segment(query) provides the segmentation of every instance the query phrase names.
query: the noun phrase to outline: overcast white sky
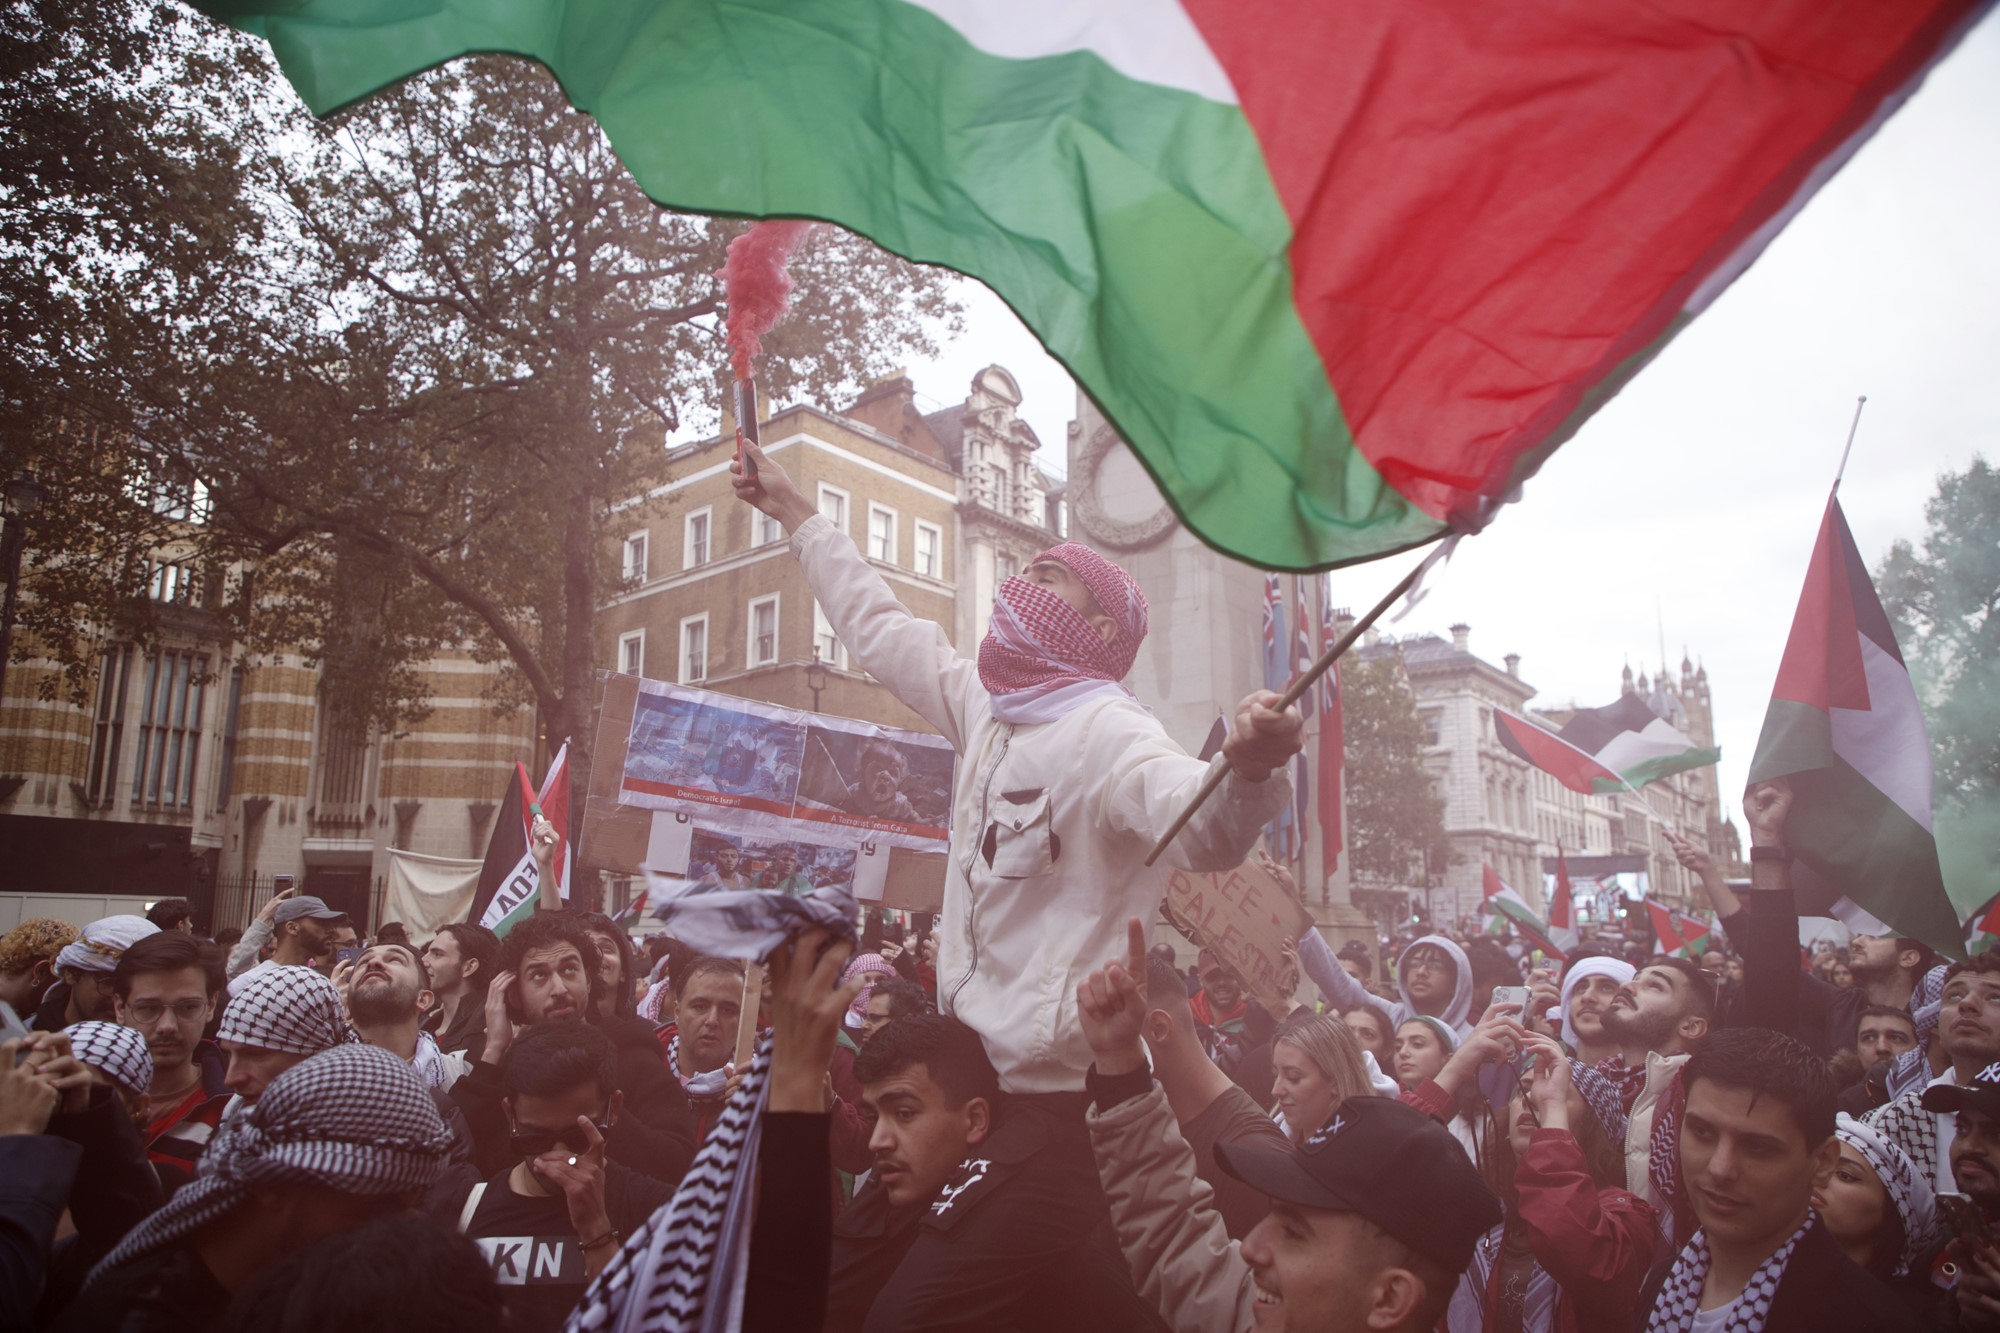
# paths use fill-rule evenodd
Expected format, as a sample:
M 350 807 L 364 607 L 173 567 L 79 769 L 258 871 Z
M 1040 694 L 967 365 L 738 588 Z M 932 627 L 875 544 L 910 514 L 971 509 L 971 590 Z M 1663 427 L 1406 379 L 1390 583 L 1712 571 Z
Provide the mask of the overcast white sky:
M 1471 624 L 1473 650 L 1493 662 L 1516 651 L 1541 705 L 1610 703 L 1624 664 L 1656 670 L 1662 618 L 1668 655 L 1677 667 L 1683 646 L 1707 667 L 1717 712 L 1724 794 L 1740 793 L 1856 395 L 1869 399 L 1840 497 L 1871 569 L 1897 537 L 1919 538 L 1938 472 L 1963 469 L 1975 454 L 2000 455 L 2000 23 L 1985 21 L 1727 292 L 1568 444 L 1484 534 L 1463 544 L 1399 634 Z M 1066 425 L 1075 410 L 1073 384 L 995 296 L 968 280 L 966 334 L 933 362 L 912 367 L 918 390 L 938 403 L 961 401 L 976 370 L 998 361 L 1022 380 L 1028 416 L 1055 471 L 1063 470 Z M 1336 573 L 1335 596 L 1363 609 L 1400 576 L 1408 557 Z

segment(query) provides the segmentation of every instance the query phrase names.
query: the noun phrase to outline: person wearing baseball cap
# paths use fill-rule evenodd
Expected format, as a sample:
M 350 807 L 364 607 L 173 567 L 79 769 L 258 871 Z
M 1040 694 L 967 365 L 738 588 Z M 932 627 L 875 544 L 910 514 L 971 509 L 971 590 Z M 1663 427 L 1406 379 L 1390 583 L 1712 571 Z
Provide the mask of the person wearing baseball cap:
M 1337 1103 L 1295 1150 L 1219 1141 L 1214 1149 L 1221 1168 L 1272 1199 L 1270 1214 L 1240 1242 L 1231 1241 L 1207 1190 L 1197 1191 L 1194 1156 L 1148 1066 L 1141 1035 L 1147 1007 L 1133 970 L 1144 963 L 1144 928 L 1136 918 L 1128 924 L 1128 962 L 1099 968 L 1077 988 L 1079 1020 L 1096 1058 L 1088 1076 L 1090 1137 L 1117 1240 L 1144 1296 L 1174 1328 L 1290 1330 L 1361 1328 L 1418 1332 L 1438 1325 L 1481 1236 L 1502 1220 L 1502 1205 L 1446 1128 L 1411 1106 L 1380 1097 L 1352 1097 Z
M 304 896 L 273 900 L 268 921 L 261 913 L 229 958 L 232 964 L 245 957 L 253 958 L 267 940 L 274 943 L 272 957 L 232 976 L 228 984 L 232 998 L 240 993 L 250 979 L 282 966 L 309 966 L 323 974 L 331 974 L 338 950 L 356 944 L 358 937 L 347 915 L 333 909 L 318 897 Z

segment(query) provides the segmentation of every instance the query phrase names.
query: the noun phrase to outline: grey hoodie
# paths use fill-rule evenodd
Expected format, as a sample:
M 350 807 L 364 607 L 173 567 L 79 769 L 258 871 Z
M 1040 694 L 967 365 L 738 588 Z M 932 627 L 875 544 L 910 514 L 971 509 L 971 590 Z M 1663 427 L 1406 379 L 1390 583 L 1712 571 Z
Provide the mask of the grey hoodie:
M 1416 940 L 1399 956 L 1397 970 L 1397 988 L 1400 1001 L 1394 1016 L 1399 1026 L 1418 1013 L 1411 1001 L 1405 974 L 1407 960 L 1416 949 L 1428 944 L 1445 952 L 1455 965 L 1455 980 L 1451 1000 L 1443 1013 L 1434 1015 L 1453 1029 L 1462 1041 L 1471 1031 L 1473 1024 L 1469 1013 L 1472 985 L 1469 960 L 1461 947 L 1450 939 L 1437 935 L 1426 935 Z

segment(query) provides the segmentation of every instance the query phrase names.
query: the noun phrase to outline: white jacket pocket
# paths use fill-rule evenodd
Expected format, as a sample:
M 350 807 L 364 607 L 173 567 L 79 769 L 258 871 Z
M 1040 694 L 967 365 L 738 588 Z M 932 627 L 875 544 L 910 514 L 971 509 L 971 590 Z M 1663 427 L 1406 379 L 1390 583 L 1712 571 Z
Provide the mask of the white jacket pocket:
M 1045 789 L 1003 792 L 993 808 L 994 818 L 987 828 L 982 847 L 983 858 L 996 877 L 1006 879 L 1030 879 L 1050 872 L 1060 855 L 1060 842 L 1054 833 L 1050 793 Z

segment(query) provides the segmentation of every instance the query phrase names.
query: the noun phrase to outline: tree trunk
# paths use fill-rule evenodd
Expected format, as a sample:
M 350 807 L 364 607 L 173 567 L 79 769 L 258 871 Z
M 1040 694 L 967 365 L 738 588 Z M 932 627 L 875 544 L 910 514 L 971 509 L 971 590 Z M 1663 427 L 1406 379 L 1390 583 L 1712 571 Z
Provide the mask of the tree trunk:
M 570 497 L 564 532 L 564 623 L 561 704 L 551 726 L 551 742 L 559 734 L 568 740 L 571 796 L 569 839 L 574 854 L 583 828 L 583 807 L 590 785 L 594 738 L 593 723 L 596 577 L 597 565 L 596 498 L 589 484 L 579 481 Z M 573 860 L 572 905 L 592 911 L 604 910 L 600 876 Z

